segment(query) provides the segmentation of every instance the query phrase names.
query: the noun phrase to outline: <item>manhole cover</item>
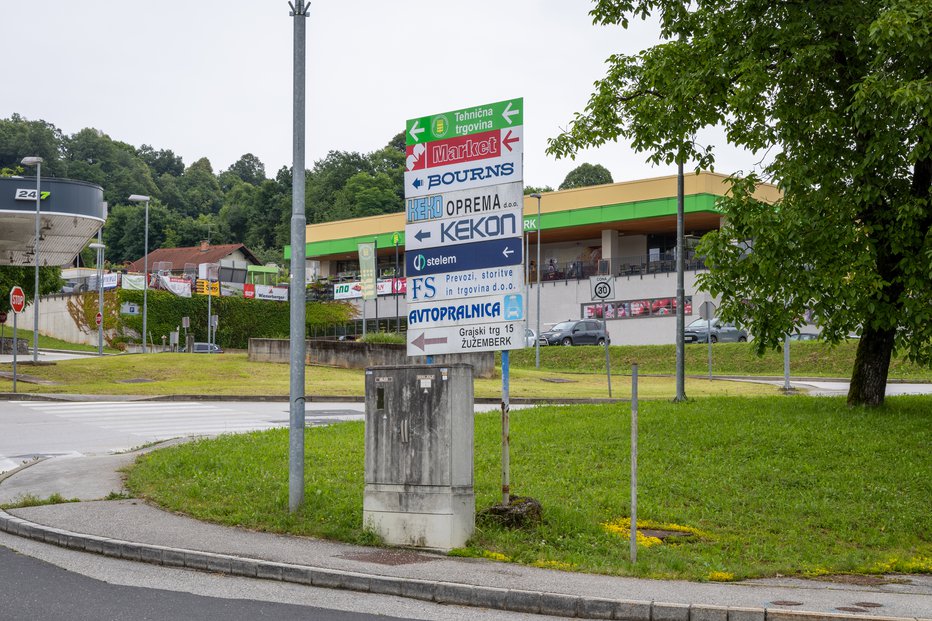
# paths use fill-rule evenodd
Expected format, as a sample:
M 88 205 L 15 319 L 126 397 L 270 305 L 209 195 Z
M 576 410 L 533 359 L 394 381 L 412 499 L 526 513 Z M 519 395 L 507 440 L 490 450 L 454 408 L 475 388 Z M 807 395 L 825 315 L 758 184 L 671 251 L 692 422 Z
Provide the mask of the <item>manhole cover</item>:
M 577 383 L 577 380 L 572 380 L 561 378 L 541 378 L 541 381 L 552 383 Z
M 867 608 L 877 608 L 882 607 L 882 604 L 874 602 L 855 602 L 855 605 L 860 607 Z
M 867 612 L 867 609 L 858 607 L 848 606 L 841 607 L 837 607 L 836 610 L 842 611 L 846 612 L 861 613 Z
M 145 383 L 154 382 L 155 380 L 144 378 L 131 378 L 133 379 L 115 380 L 115 383 L 133 384 L 138 383 Z
M 389 565 L 393 566 L 429 562 L 437 559 L 431 556 L 409 551 L 397 551 L 379 550 L 379 551 L 348 554 L 338 556 L 341 558 L 363 562 L 372 562 L 384 565 Z
M 777 600 L 771 602 L 772 605 L 779 606 L 798 606 L 802 605 L 802 602 L 789 600 Z

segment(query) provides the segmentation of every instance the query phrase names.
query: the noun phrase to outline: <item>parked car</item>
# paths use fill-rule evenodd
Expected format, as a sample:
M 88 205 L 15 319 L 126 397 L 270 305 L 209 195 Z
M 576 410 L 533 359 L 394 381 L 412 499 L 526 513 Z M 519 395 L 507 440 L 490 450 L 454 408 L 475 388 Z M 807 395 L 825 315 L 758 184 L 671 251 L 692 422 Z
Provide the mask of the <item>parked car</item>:
M 817 340 L 820 338 L 818 334 L 814 333 L 796 333 L 788 336 L 789 340 L 794 341 L 804 341 Z
M 222 348 L 215 344 L 203 342 L 194 342 L 193 353 L 223 353 Z
M 525 347 L 534 347 L 537 340 L 537 336 L 534 330 L 526 327 L 525 334 Z
M 720 342 L 746 342 L 748 339 L 748 333 L 743 329 L 739 328 L 732 323 L 726 323 L 714 317 L 710 322 L 703 319 L 698 319 L 690 323 L 684 330 L 684 343 L 705 343 L 709 341 L 713 343 Z M 709 328 L 711 322 L 711 335 Z
M 604 345 L 609 339 L 604 322 L 592 319 L 584 320 L 569 320 L 557 324 L 547 331 L 542 332 L 540 339 L 541 345 L 555 345 L 560 344 L 568 346 L 575 345 Z

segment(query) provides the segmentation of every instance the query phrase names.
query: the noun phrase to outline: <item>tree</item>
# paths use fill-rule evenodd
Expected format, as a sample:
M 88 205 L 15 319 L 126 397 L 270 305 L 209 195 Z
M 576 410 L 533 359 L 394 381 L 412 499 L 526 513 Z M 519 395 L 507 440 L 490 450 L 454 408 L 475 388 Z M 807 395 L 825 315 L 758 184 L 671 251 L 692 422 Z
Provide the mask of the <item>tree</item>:
M 53 125 L 41 120 L 37 121 L 30 121 L 15 113 L 8 119 L 0 119 L 0 168 L 16 169 L 25 156 L 39 156 L 43 158 L 42 169 L 42 176 L 57 177 L 64 176 L 66 166 L 62 160 L 61 151 L 63 136 L 60 130 Z M 35 174 L 29 172 L 23 171 L 27 174 Z
M 591 186 L 596 185 L 613 183 L 613 179 L 608 169 L 603 166 L 598 164 L 594 165 L 588 163 L 584 163 L 579 166 L 568 173 L 563 182 L 559 187 L 560 190 L 564 190 Z
M 541 194 L 554 191 L 553 187 L 549 186 L 524 186 L 524 195 L 537 194 Z
M 31 266 L 0 266 L 0 313 L 11 313 L 10 292 L 13 287 L 19 285 L 23 290 L 28 304 L 35 299 L 35 268 Z M 40 295 L 59 292 L 63 284 L 60 267 L 39 267 L 39 285 Z
M 153 178 L 161 177 L 162 175 L 167 174 L 177 177 L 183 174 L 184 170 L 183 160 L 180 156 L 176 156 L 172 150 L 160 150 L 156 151 L 152 146 L 143 144 L 137 151 L 139 156 L 149 167 Z
M 760 174 L 732 180 L 732 193 L 718 204 L 728 220 L 720 231 L 706 235 L 700 248 L 712 268 L 700 284 L 722 298 L 721 315 L 750 324 L 759 350 L 778 347 L 784 334 L 796 331 L 810 311 L 829 340 L 836 343 L 853 330 L 861 333 L 847 402 L 852 405 L 882 405 L 891 355 L 899 353 L 920 364 L 932 364 L 932 206 L 932 32 L 929 28 L 932 0 L 847 0 L 830 3 L 807 2 L 775 3 L 752 0 L 707 0 L 699 4 L 668 0 L 599 0 L 592 12 L 597 23 L 628 25 L 630 17 L 658 14 L 664 43 L 634 55 L 612 55 L 607 76 L 566 131 L 549 142 L 548 151 L 559 156 L 573 155 L 578 149 L 624 138 L 654 162 L 694 161 L 702 168 L 714 165 L 714 150 L 697 142 L 699 129 L 724 124 L 730 143 L 767 155 Z M 772 205 L 755 200 L 754 187 L 762 179 L 778 184 L 783 197 Z
M 263 163 L 254 155 L 250 153 L 246 153 L 239 158 L 226 172 L 231 173 L 241 180 L 251 185 L 256 186 L 260 185 L 266 178 L 265 168 Z

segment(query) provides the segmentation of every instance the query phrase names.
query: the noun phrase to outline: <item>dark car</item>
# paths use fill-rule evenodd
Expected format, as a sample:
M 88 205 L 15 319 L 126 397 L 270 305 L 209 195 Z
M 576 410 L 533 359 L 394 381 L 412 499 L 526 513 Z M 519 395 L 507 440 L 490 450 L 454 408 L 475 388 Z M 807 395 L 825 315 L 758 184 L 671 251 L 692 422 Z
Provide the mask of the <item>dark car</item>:
M 726 323 L 717 318 L 710 321 L 702 319 L 698 319 L 690 323 L 684 330 L 684 343 L 729 342 L 746 342 L 748 338 L 747 332 L 731 323 Z M 710 332 L 710 322 L 711 324 L 711 335 Z
M 570 320 L 556 324 L 550 329 L 541 333 L 540 339 L 541 345 L 604 345 L 609 339 L 604 322 L 590 319 L 584 320 Z
M 223 351 L 218 345 L 204 342 L 195 342 L 193 345 L 193 353 L 223 353 Z

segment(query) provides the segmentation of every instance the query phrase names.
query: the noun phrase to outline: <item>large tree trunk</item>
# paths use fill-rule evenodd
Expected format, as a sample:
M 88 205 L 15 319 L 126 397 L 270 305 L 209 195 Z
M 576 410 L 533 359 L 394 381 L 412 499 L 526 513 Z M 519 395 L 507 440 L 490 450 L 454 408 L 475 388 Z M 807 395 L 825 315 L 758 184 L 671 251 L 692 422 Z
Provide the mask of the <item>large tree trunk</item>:
M 858 347 L 847 400 L 849 406 L 879 406 L 883 404 L 885 396 L 885 390 L 894 343 L 895 330 L 873 330 L 868 328 L 863 331 Z

